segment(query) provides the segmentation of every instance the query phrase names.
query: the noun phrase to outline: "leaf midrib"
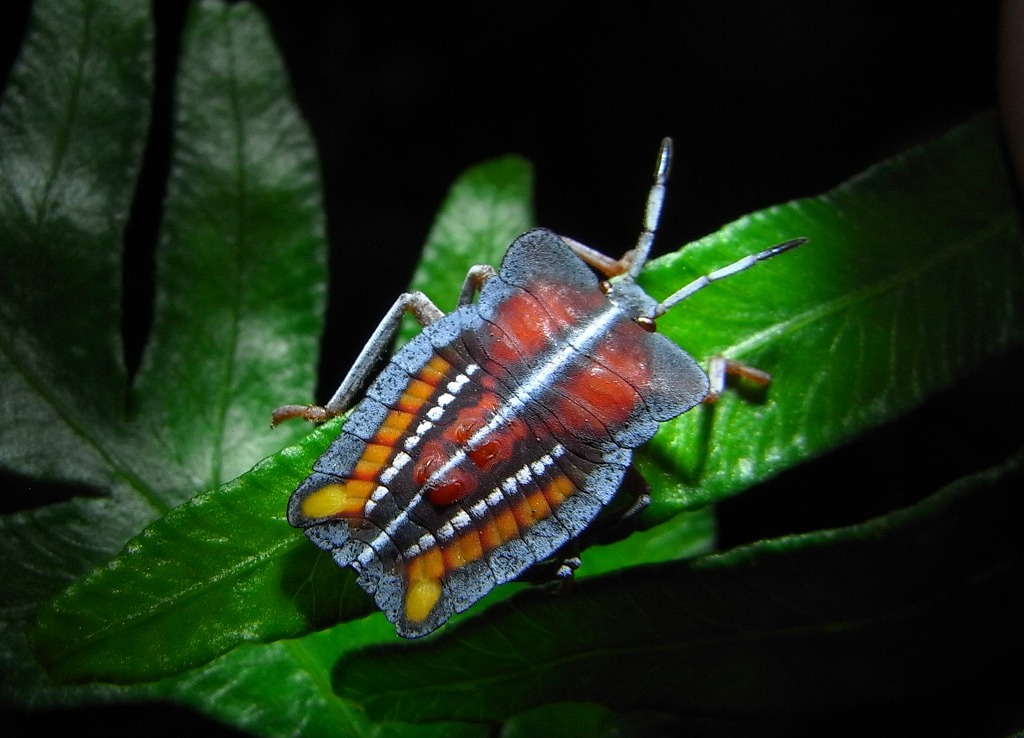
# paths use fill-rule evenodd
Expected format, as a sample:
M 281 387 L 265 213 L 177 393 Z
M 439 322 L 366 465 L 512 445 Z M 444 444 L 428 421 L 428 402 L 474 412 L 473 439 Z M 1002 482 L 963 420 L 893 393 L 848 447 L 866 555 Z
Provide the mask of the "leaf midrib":
M 153 600 L 150 606 L 127 613 L 121 612 L 118 618 L 104 621 L 103 627 L 92 630 L 89 634 L 80 635 L 72 645 L 75 652 L 84 651 L 83 644 L 97 644 L 153 617 L 157 617 L 165 611 L 191 599 L 249 570 L 258 568 L 265 562 L 284 555 L 278 552 L 295 547 L 297 541 L 304 540 L 292 536 L 280 537 L 276 543 L 267 542 L 261 551 L 241 559 L 231 566 L 223 568 L 204 577 L 193 579 L 194 585 L 183 588 L 178 588 L 169 596 Z
M 166 507 L 152 488 L 99 439 L 88 421 L 66 410 L 67 404 L 59 401 L 56 393 L 49 391 L 47 383 L 39 379 L 21 359 L 13 343 L 7 338 L 13 331 L 4 331 L 0 338 L 0 349 L 16 372 L 44 403 L 52 408 L 57 416 L 61 418 L 68 429 L 103 460 L 114 474 L 135 489 L 146 504 L 156 511 L 166 511 Z M 91 46 L 93 19 L 96 12 L 96 3 L 88 3 L 84 15 L 83 31 L 76 46 L 77 58 L 74 77 L 70 82 L 71 96 L 66 105 L 63 125 L 59 126 L 44 186 L 34 214 L 34 232 L 39 233 L 42 229 L 63 163 L 69 151 L 83 87 L 84 71 Z
M 1013 213 L 1004 212 L 1001 217 L 994 219 L 980 232 L 974 231 L 971 237 L 953 240 L 945 249 L 938 249 L 928 258 L 918 260 L 906 269 L 893 272 L 890 277 L 881 279 L 865 288 L 842 294 L 828 301 L 816 305 L 781 322 L 775 323 L 721 350 L 723 356 L 737 358 L 750 353 L 779 337 L 795 333 L 807 325 L 847 310 L 855 305 L 866 303 L 884 293 L 895 292 L 909 284 L 918 281 L 923 274 L 954 258 L 956 254 L 994 239 L 994 233 L 1006 230 L 1014 221 Z
M 225 431 L 230 408 L 233 383 L 238 361 L 237 352 L 239 343 L 241 312 L 241 292 L 246 281 L 243 275 L 246 263 L 240 256 L 245 252 L 246 232 L 244 224 L 247 207 L 247 185 L 245 160 L 245 129 L 239 99 L 237 67 L 236 41 L 232 23 L 224 24 L 227 38 L 226 50 L 229 60 L 229 96 L 234 134 L 234 150 L 237 192 L 237 214 L 233 244 L 233 255 L 236 268 L 232 270 L 233 282 L 229 331 L 229 345 L 226 356 L 218 403 L 217 418 L 218 425 L 213 444 L 210 475 L 211 487 L 219 486 L 223 481 Z M 224 8 L 225 17 L 230 15 L 230 8 Z

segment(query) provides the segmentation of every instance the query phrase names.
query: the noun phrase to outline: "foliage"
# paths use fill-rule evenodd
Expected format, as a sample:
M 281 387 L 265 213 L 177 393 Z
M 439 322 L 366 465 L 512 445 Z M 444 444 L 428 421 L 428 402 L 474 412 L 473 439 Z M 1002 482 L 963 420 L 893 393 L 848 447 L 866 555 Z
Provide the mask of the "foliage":
M 192 9 L 183 39 L 175 105 L 174 150 L 159 248 L 155 317 L 139 374 L 129 377 L 121 350 L 122 237 L 145 144 L 151 88 L 152 32 L 144 6 L 134 2 L 39 2 L 31 32 L 0 109 L 0 388 L 0 465 L 18 480 L 19 510 L 0 519 L 2 697 L 8 703 L 39 707 L 166 698 L 260 735 L 481 735 L 497 722 L 510 737 L 556 725 L 579 736 L 619 729 L 657 732 L 698 715 L 748 727 L 831 711 L 865 709 L 883 699 L 915 699 L 995 667 L 1002 651 L 1021 650 L 1020 457 L 951 484 L 916 505 L 855 526 L 759 542 L 716 554 L 710 503 L 724 500 L 900 415 L 1019 342 L 1024 321 L 1024 276 L 1020 234 L 993 120 L 986 115 L 822 195 L 755 213 L 649 266 L 642 278 L 656 296 L 754 249 L 797 235 L 810 236 L 808 246 L 698 294 L 659 321 L 660 329 L 696 356 L 727 355 L 768 369 L 776 379 L 764 398 L 737 392 L 666 425 L 638 460 L 656 498 L 643 532 L 584 552 L 583 581 L 563 597 L 515 584 L 501 589 L 426 642 L 402 643 L 353 581 L 284 522 L 286 498 L 340 426 L 336 421 L 310 433 L 298 425 L 269 432 L 268 410 L 283 401 L 311 396 L 326 286 L 324 233 L 314 146 L 288 95 L 285 75 L 260 15 L 249 6 L 203 2 Z M 414 285 L 449 306 L 470 263 L 499 261 L 503 246 L 531 224 L 529 166 L 508 156 L 473 168 L 455 184 L 431 235 Z M 40 505 L 35 493 L 74 490 L 66 501 Z

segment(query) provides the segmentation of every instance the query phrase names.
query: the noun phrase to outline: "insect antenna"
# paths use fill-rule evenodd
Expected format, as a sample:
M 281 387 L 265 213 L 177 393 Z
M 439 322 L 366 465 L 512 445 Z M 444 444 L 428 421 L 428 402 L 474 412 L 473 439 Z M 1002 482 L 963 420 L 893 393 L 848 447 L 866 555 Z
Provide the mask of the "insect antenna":
M 755 254 L 747 255 L 733 263 L 696 279 L 669 296 L 656 307 L 651 318 L 657 318 L 674 306 L 712 283 L 748 269 L 756 264 L 797 247 L 804 243 L 809 239 L 801 237 L 778 244 Z
M 630 264 L 625 276 L 626 279 L 635 280 L 647 259 L 651 250 L 661 213 L 672 156 L 672 139 L 667 137 L 662 140 L 655 170 L 654 181 L 648 195 L 643 226 L 636 245 L 630 257 Z

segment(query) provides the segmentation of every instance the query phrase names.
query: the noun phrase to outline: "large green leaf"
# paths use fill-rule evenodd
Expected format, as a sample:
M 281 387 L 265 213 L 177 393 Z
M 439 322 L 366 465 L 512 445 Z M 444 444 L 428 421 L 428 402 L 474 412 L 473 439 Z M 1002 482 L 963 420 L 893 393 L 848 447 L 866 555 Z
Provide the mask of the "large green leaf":
M 500 720 L 528 708 L 561 701 L 594 702 L 622 710 L 648 709 L 703 716 L 718 723 L 781 719 L 915 697 L 997 667 L 1024 644 L 1024 587 L 1024 547 L 1019 532 L 1024 515 L 1022 452 L 1002 466 L 957 482 L 918 505 L 860 525 L 771 540 L 696 560 L 628 570 L 579 584 L 571 599 L 533 593 L 516 598 L 490 619 L 471 622 L 430 644 L 369 648 L 339 662 L 336 672 L 338 693 L 363 704 L 374 718 L 432 721 L 441 719 Z
M 286 496 L 323 447 L 331 431 L 327 429 L 236 481 L 168 514 L 117 559 L 68 591 L 40 620 L 39 641 L 48 661 L 62 678 L 144 682 L 211 659 L 239 642 L 270 640 L 315 627 L 328 612 L 347 617 L 366 612 L 366 599 L 343 573 L 335 589 L 308 584 L 295 567 L 300 562 L 321 578 L 323 562 L 282 522 Z M 991 120 L 983 118 L 941 140 L 904 155 L 826 196 L 758 214 L 725 230 L 737 240 L 766 242 L 765 231 L 812 232 L 831 222 L 835 236 L 821 234 L 815 244 L 738 279 L 745 304 L 765 304 L 762 310 L 740 311 L 731 345 L 741 345 L 743 334 L 761 337 L 751 344 L 777 359 L 770 366 L 776 372 L 782 355 L 771 352 L 771 338 L 792 341 L 790 325 L 800 325 L 799 346 L 804 355 L 826 356 L 836 340 L 831 327 L 836 320 L 860 320 L 875 299 L 887 304 L 889 292 L 920 276 L 914 292 L 925 307 L 952 288 L 911 257 L 890 257 L 874 270 L 859 268 L 860 281 L 845 277 L 846 300 L 822 287 L 816 273 L 824 259 L 860 264 L 869 248 L 879 252 L 871 226 L 874 210 L 842 231 L 835 221 L 843 198 L 905 198 L 909 210 L 919 203 L 919 194 L 893 185 L 894 172 L 904 171 L 960 205 L 960 187 L 970 173 L 976 194 L 988 185 L 990 194 L 975 205 L 974 220 L 958 209 L 952 223 L 917 220 L 950 233 L 959 222 L 965 240 L 969 225 L 977 230 L 974 268 L 987 271 L 985 279 L 1010 298 L 999 321 L 1009 321 L 1021 308 L 1020 246 Z M 866 424 L 852 415 L 849 403 L 809 407 L 802 388 L 788 383 L 784 373 L 765 404 L 729 397 L 721 408 L 695 410 L 699 422 L 714 422 L 714 454 L 728 454 L 735 462 L 726 479 L 735 485 L 796 460 L 777 456 L 771 466 L 748 450 L 767 434 L 752 427 L 747 415 L 787 431 L 770 436 L 778 448 L 803 448 L 805 458 Z M 694 535 L 690 517 L 677 517 L 647 533 L 585 554 L 599 572 L 696 553 L 710 539 L 706 528 Z M 451 221 L 453 201 L 466 208 L 465 193 L 481 188 L 480 199 L 492 203 L 507 181 L 507 162 L 469 173 L 454 189 L 440 222 Z M 962 373 L 1018 336 L 1003 325 L 974 352 L 945 357 L 937 340 L 931 354 L 915 358 L 926 366 L 929 358 Z M 654 467 L 654 491 L 661 510 L 676 510 L 693 502 L 677 492 L 679 481 Z M 918 380 L 899 392 L 907 404 L 949 383 L 949 373 L 932 372 L 930 381 Z M 670 257 L 653 266 L 650 278 L 683 283 L 689 270 L 681 259 Z M 880 320 L 874 329 L 862 331 L 865 352 L 877 352 L 875 344 L 891 340 L 900 322 Z M 877 397 L 873 422 L 896 415 L 906 406 Z M 174 637 L 189 622 L 202 622 L 200 639 Z M 942 333 L 978 332 L 971 323 L 949 324 L 941 324 Z M 723 329 L 715 325 L 702 340 L 710 353 Z M 741 434 L 718 434 L 719 424 L 740 424 Z M 772 302 L 779 281 L 788 270 L 787 291 Z M 962 161 L 975 161 L 973 174 L 953 165 Z M 922 234 L 907 234 L 906 243 L 919 244 L 926 240 Z M 490 172 L 494 184 L 482 189 L 481 171 Z M 753 230 L 755 238 L 737 234 L 742 224 Z M 836 373 L 844 373 L 843 355 L 838 353 Z M 678 330 L 679 323 L 665 320 L 666 331 Z M 954 269 L 944 274 L 955 282 L 961 279 Z M 454 279 L 448 289 L 457 290 L 461 279 Z M 669 432 L 669 442 L 682 442 Z M 877 391 L 893 391 L 888 383 Z
M 151 89 L 151 28 L 144 8 L 134 3 L 46 3 L 37 6 L 30 33 L 0 109 L 0 310 L 0 461 L 5 469 L 22 475 L 105 491 L 106 497 L 78 498 L 50 507 L 31 509 L 0 519 L 0 556 L 5 574 L 0 580 L 0 648 L 5 676 L 0 688 L 25 700 L 39 700 L 42 677 L 27 648 L 26 631 L 38 606 L 110 556 L 157 514 L 148 491 L 136 495 L 129 489 L 137 480 L 122 446 L 126 375 L 120 351 L 121 240 L 142 155 Z M 18 507 L 31 508 L 38 485 L 23 485 Z
M 282 520 L 287 496 L 339 425 L 331 423 L 281 453 L 272 453 L 307 432 L 299 424 L 268 432 L 266 410 L 283 401 L 310 398 L 324 287 L 322 229 L 313 146 L 289 103 L 283 71 L 261 19 L 249 6 L 202 3 L 191 12 L 183 41 L 176 100 L 175 145 L 158 262 L 156 318 L 139 377 L 130 384 L 119 357 L 119 243 L 146 127 L 150 29 L 136 3 L 40 2 L 26 49 L 0 111 L 3 256 L 17 268 L 0 275 L 2 464 L 42 488 L 57 479 L 92 490 L 94 496 L 25 511 L 0 519 L 0 554 L 7 573 L 0 585 L 4 699 L 35 705 L 164 698 L 187 704 L 240 728 L 267 735 L 483 735 L 488 727 L 447 722 L 425 726 L 371 722 L 363 708 L 420 721 L 443 713 L 417 696 L 354 689 L 352 675 L 378 676 L 358 649 L 392 643 L 381 657 L 442 697 L 450 694 L 465 670 L 406 649 L 380 614 L 351 580 Z M 729 395 L 719 407 L 696 411 L 662 433 L 641 461 L 654 486 L 656 527 L 621 542 L 585 550 L 583 575 L 612 571 L 555 602 L 506 586 L 440 633 L 437 652 L 488 645 L 488 621 L 512 642 L 564 626 L 563 614 L 589 621 L 594 607 L 623 598 L 669 622 L 681 592 L 658 598 L 647 585 L 665 574 L 728 579 L 715 593 L 744 609 L 753 566 L 741 553 L 708 566 L 651 568 L 637 581 L 617 571 L 629 563 L 668 561 L 707 550 L 711 513 L 673 514 L 724 497 L 899 413 L 1020 338 L 1020 245 L 991 120 L 983 119 L 821 198 L 757 214 L 649 268 L 646 283 L 657 296 L 741 252 L 798 234 L 813 237 L 804 249 L 708 290 L 660 321 L 662 329 L 701 359 L 716 351 L 760 364 L 777 377 L 765 400 Z M 495 262 L 504 244 L 530 224 L 528 167 L 511 157 L 484 165 L 459 180 L 439 217 L 416 282 L 442 306 L 450 305 L 469 263 Z M 540 721 L 583 732 L 634 726 L 605 707 L 541 707 L 506 723 L 510 734 L 529 734 Z M 502 660 L 460 683 L 481 697 L 477 715 L 503 716 L 563 694 L 511 700 L 488 686 L 506 684 Z M 85 682 L 84 686 L 58 686 L 39 668 L 25 635 L 41 603 L 79 580 L 40 615 L 34 643 L 57 677 Z M 559 645 L 544 636 L 531 644 L 546 676 L 572 682 L 577 669 L 552 662 Z M 943 531 L 951 505 L 936 504 L 883 528 L 898 540 L 934 510 Z M 869 539 L 853 535 L 836 569 L 875 562 Z M 623 711 L 651 705 L 634 691 L 610 698 L 596 686 L 589 696 Z M 787 561 L 802 562 L 826 543 L 824 534 L 792 543 Z M 637 623 L 605 617 L 601 631 L 618 644 Z M 597 660 L 586 684 L 620 683 L 619 666 L 604 672 Z M 997 540 L 965 560 L 964 572 L 998 549 Z M 338 662 L 346 698 L 332 693 L 331 670 Z M 903 598 L 944 591 L 934 578 Z M 947 596 L 964 593 L 963 579 L 949 578 Z M 905 351 L 895 368 L 887 348 L 894 341 Z M 164 515 L 104 564 L 134 533 Z M 663 718 L 649 713 L 644 723 L 656 731 Z M 114 688 L 101 680 L 146 683 Z M 782 571 L 778 587 L 797 587 Z M 943 309 L 956 293 L 958 313 Z M 253 471 L 231 479 L 269 453 Z M 813 647 L 797 651 L 812 664 Z M 915 309 L 932 320 L 910 321 Z M 340 619 L 334 628 L 301 635 Z
M 266 409 L 279 400 L 278 391 L 308 397 L 315 383 L 313 362 L 293 362 L 296 354 L 314 355 L 323 315 L 324 251 L 316 158 L 305 127 L 288 101 L 285 77 L 261 18 L 250 8 L 205 4 L 193 9 L 184 41 L 177 101 L 179 121 L 159 259 L 156 320 L 142 374 L 130 389 L 120 353 L 121 239 L 143 150 L 151 96 L 152 31 L 145 4 L 83 1 L 37 3 L 24 49 L 0 108 L 0 247 L 5 267 L 0 273 L 0 387 L 0 458 L 5 469 L 39 482 L 14 487 L 27 498 L 7 503 L 24 509 L 0 519 L 0 555 L 5 573 L 0 586 L 2 698 L 37 705 L 155 697 L 158 688 L 119 690 L 100 685 L 71 689 L 54 686 L 37 664 L 26 637 L 39 605 L 113 554 L 158 515 L 302 435 L 302 428 L 267 433 Z M 93 494 L 46 507 L 33 507 L 32 490 L 47 488 L 50 479 Z M 236 715 L 250 709 L 248 697 L 234 700 Z
M 352 570 L 342 570 L 283 520 L 288 497 L 339 430 L 339 421 L 325 425 L 298 444 L 270 457 L 243 476 L 170 512 L 130 543 L 124 554 L 74 587 L 42 614 L 38 642 L 54 676 L 75 681 L 102 673 L 103 680 L 117 682 L 148 681 L 200 665 L 245 641 L 266 641 L 303 634 L 310 629 L 371 612 L 373 603 L 355 584 Z M 519 158 L 505 158 L 473 168 L 453 186 L 430 240 L 438 250 L 436 259 L 446 260 L 452 232 L 479 244 L 506 243 L 529 225 L 529 170 Z M 457 292 L 461 285 L 461 275 L 448 286 Z M 481 217 L 489 209 L 498 215 L 494 218 Z M 125 641 L 135 644 L 129 652 L 124 649 Z
M 754 407 L 737 393 L 666 424 L 641 458 L 642 469 L 650 478 L 672 477 L 656 504 L 665 514 L 719 500 L 900 415 L 1024 336 L 1024 251 L 1021 247 L 1018 214 L 994 120 L 986 115 L 938 140 L 882 163 L 825 194 L 754 213 L 649 266 L 644 283 L 655 296 L 669 293 L 676 285 L 758 247 L 801 235 L 811 238 L 804 247 L 695 295 L 659 321 L 660 329 L 697 357 L 724 355 L 767 370 L 775 376 L 764 403 Z

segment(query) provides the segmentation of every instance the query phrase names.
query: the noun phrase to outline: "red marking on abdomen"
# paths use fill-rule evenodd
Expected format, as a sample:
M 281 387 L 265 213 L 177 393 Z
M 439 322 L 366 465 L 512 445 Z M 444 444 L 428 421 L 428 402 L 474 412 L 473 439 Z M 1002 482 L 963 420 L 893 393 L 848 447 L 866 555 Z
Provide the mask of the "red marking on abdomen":
M 424 444 L 412 469 L 412 479 L 415 484 L 422 486 L 432 474 L 441 468 L 450 457 L 450 453 L 443 441 L 439 439 L 435 439 Z
M 559 386 L 566 397 L 560 406 L 564 411 L 573 414 L 565 416 L 566 422 L 575 425 L 574 417 L 585 423 L 590 416 L 571 405 L 576 402 L 607 428 L 626 421 L 643 401 L 642 396 L 652 380 L 652 368 L 645 343 L 646 335 L 639 326 L 625 319 L 612 326 L 607 337 L 598 345 L 585 365 L 572 371 Z
M 605 300 L 604 296 L 599 290 L 578 291 L 561 284 L 549 282 L 537 282 L 530 285 L 529 290 L 544 307 L 554 321 L 563 326 L 575 326 L 586 320 L 586 318 L 602 308 Z
M 595 353 L 596 360 L 607 367 L 641 393 L 649 385 L 653 371 L 647 351 L 647 332 L 632 321 L 622 320 L 613 325 L 607 337 L 603 340 Z
M 496 324 L 504 334 L 503 339 L 490 344 L 494 358 L 500 360 L 515 361 L 520 357 L 527 358 L 536 356 L 553 343 L 563 328 L 534 296 L 527 292 L 517 292 L 502 303 L 496 312 Z
M 478 487 L 478 478 L 461 467 L 455 467 L 445 473 L 441 479 L 429 482 L 426 491 L 426 498 L 432 504 L 440 506 L 447 506 L 476 492 Z
M 580 410 L 586 410 L 599 422 L 606 427 L 621 423 L 628 419 L 641 399 L 635 388 L 620 376 L 601 364 L 588 360 L 587 365 L 571 373 L 560 386 L 567 395 L 559 402 L 561 413 L 567 413 L 566 418 L 578 418 L 578 420 L 568 420 L 573 426 L 578 422 L 591 422 Z
M 600 291 L 584 292 L 561 284 L 539 281 L 531 284 L 526 290 L 517 291 L 501 303 L 495 311 L 494 324 L 487 347 L 488 354 L 498 362 L 512 363 L 531 359 L 558 342 L 567 331 L 574 330 L 581 322 L 601 308 L 604 298 Z

